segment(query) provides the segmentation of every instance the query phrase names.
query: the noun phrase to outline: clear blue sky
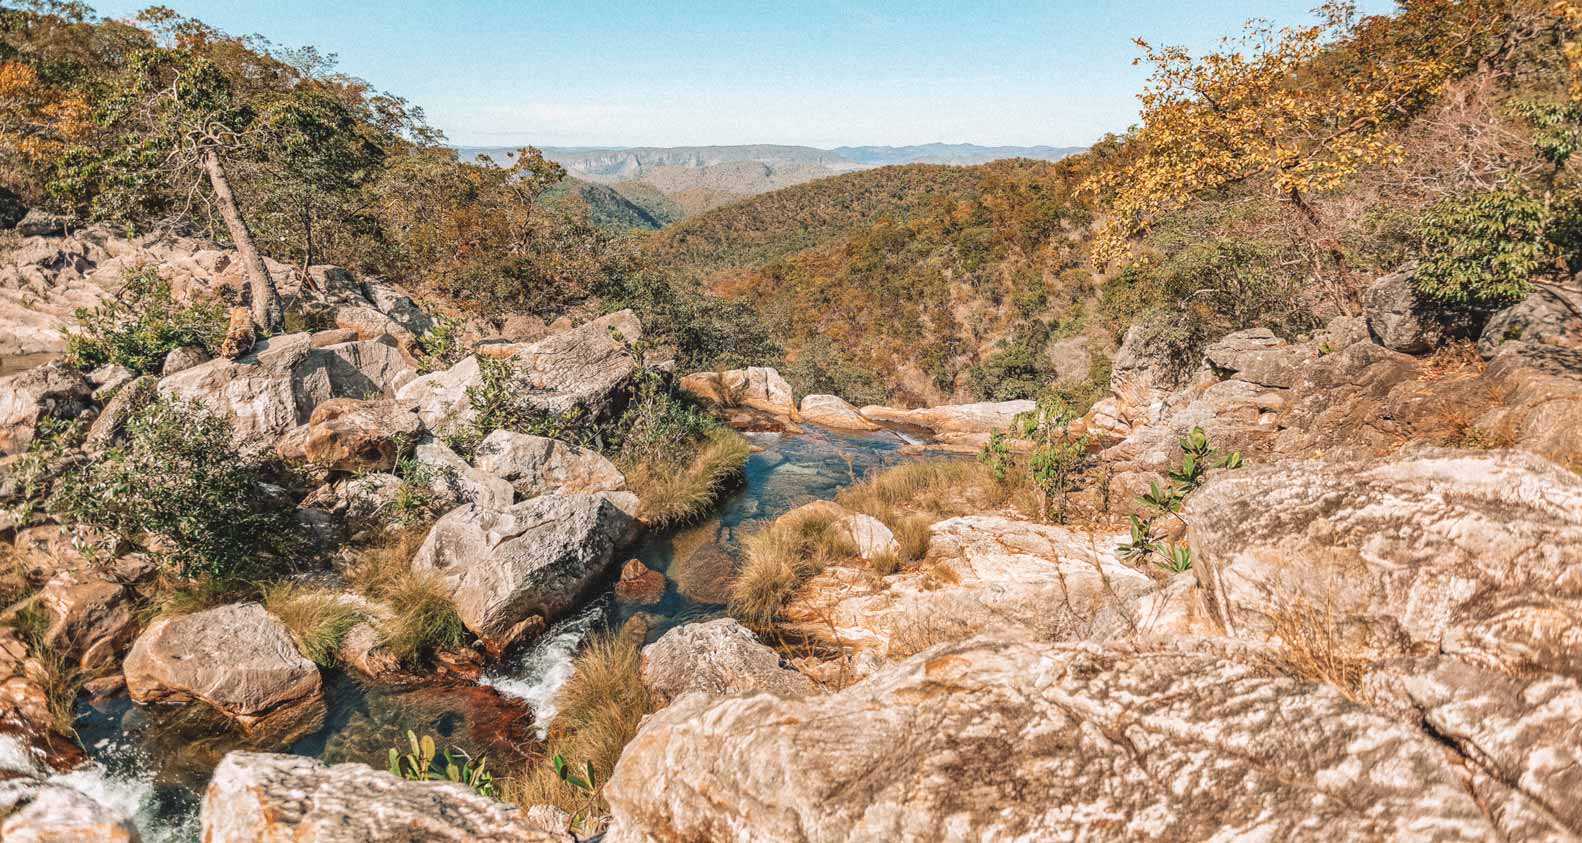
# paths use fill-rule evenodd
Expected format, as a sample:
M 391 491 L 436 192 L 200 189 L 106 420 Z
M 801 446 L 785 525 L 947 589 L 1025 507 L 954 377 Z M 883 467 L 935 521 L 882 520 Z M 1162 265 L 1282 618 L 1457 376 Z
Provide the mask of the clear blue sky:
M 339 55 L 341 69 L 419 104 L 453 143 L 473 145 L 665 145 L 787 143 L 820 146 L 944 142 L 1081 145 L 1134 122 L 1143 70 L 1132 66 L 1133 37 L 1203 49 L 1254 16 L 1284 24 L 1306 22 L 1318 0 L 1196 0 L 953 2 L 888 3 L 835 0 L 800 2 L 630 2 L 626 0 L 472 0 L 468 2 L 375 2 L 371 0 L 165 0 L 174 9 L 236 34 L 258 33 L 287 46 L 310 44 Z M 126 16 L 149 3 L 103 0 L 94 4 L 103 16 Z M 1364 11 L 1387 11 L 1387 0 L 1363 0 Z

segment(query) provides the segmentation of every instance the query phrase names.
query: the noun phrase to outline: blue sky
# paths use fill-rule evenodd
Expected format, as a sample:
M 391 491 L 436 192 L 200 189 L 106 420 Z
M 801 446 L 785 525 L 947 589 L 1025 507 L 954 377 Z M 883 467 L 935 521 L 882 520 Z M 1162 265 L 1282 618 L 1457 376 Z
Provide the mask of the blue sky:
M 486 0 L 417 3 L 350 0 L 165 0 L 169 6 L 233 33 L 258 33 L 287 46 L 310 44 L 339 55 L 341 69 L 419 104 L 453 143 L 473 145 L 665 145 L 785 143 L 821 146 L 945 142 L 1082 145 L 1133 122 L 1144 71 L 1132 65 L 1134 37 L 1203 49 L 1253 16 L 1285 23 L 1308 22 L 1315 0 L 1179 2 L 1144 0 L 1129 2 L 861 2 L 854 0 L 767 3 Z M 100 2 L 94 5 L 103 16 L 127 16 L 148 2 Z M 1364 11 L 1386 11 L 1389 2 L 1363 0 Z

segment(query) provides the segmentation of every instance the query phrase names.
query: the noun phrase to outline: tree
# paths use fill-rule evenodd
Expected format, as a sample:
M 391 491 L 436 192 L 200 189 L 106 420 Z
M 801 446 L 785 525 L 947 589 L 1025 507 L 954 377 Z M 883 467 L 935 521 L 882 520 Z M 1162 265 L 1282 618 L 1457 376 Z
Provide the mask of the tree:
M 91 130 L 88 105 L 80 94 L 43 83 L 32 66 L 16 60 L 0 61 L 0 171 L 6 184 L 20 188 L 30 199 L 37 199 L 43 185 L 34 177 L 69 146 L 85 137 Z

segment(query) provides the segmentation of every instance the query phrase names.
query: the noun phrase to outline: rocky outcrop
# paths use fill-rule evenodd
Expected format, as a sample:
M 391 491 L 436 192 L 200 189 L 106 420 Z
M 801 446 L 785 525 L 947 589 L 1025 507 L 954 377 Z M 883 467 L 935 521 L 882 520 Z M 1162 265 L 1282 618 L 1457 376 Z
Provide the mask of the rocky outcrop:
M 1186 537 L 1201 562 L 1194 568 L 1216 614 L 1230 634 L 1253 638 L 1275 637 L 1308 615 L 1325 618 L 1340 646 L 1370 660 L 1426 650 L 1447 653 L 1514 672 L 1540 669 L 1582 677 L 1576 637 L 1582 626 L 1582 478 L 1535 457 L 1515 452 L 1463 452 L 1426 450 L 1383 461 L 1291 462 L 1219 474 L 1189 499 L 1184 516 L 1190 526 Z
M 509 481 L 473 467 L 438 439 L 429 438 L 419 442 L 413 453 L 413 460 L 428 476 L 430 490 L 442 504 L 452 507 L 465 503 L 470 503 L 485 509 L 499 510 L 509 508 L 514 501 L 514 491 Z
M 131 819 L 119 810 L 103 804 L 73 788 L 26 778 L 13 778 L 0 784 L 0 815 L 5 815 L 0 827 L 0 839 L 10 843 L 139 843 L 141 838 Z
M 1202 647 L 1058 644 L 988 638 L 932 648 L 836 694 L 788 699 L 768 694 L 718 699 L 689 694 L 646 720 L 605 787 L 614 820 L 606 843 L 891 840 L 1222 840 L 1482 841 L 1501 837 L 1437 739 L 1351 703 L 1333 688 L 1281 677 Z
M 990 629 L 1032 640 L 1081 640 L 1091 635 L 1095 618 L 1108 608 L 1134 618 L 1133 602 L 1156 589 L 1151 578 L 1116 561 L 1114 550 L 1125 538 L 1118 534 L 1095 534 L 992 516 L 968 516 L 934 524 L 928 556 L 920 566 L 876 580 L 851 566 L 834 566 L 813 577 L 783 612 L 796 629 L 834 644 L 853 657 L 848 669 L 862 676 L 889 659 L 904 657 L 941 641 L 959 641 Z
M 51 419 L 72 420 L 92 408 L 93 387 L 81 373 L 62 363 L 50 363 L 0 378 L 0 455 L 22 453 L 32 442 L 41 423 Z
M 775 369 L 766 367 L 751 367 L 744 369 L 692 373 L 681 378 L 680 388 L 702 400 L 724 407 L 746 406 L 780 416 L 793 417 L 796 413 L 796 404 L 791 387 Z
M 1408 267 L 1400 271 L 1380 278 L 1371 285 L 1364 295 L 1363 310 L 1369 331 L 1380 344 L 1394 351 L 1410 354 L 1422 354 L 1431 351 L 1451 339 L 1477 337 L 1488 314 L 1440 306 L 1419 295 L 1412 282 L 1414 267 Z
M 414 570 L 434 572 L 444 584 L 464 624 L 493 652 L 500 652 L 525 631 L 560 617 L 574 606 L 578 596 L 607 571 L 616 542 L 631 525 L 631 517 L 604 494 L 546 494 L 498 511 L 467 504 L 450 511 L 435 524 L 413 561 Z
M 1582 415 L 1582 349 L 1510 340 L 1502 344 L 1482 377 L 1480 386 L 1488 393 L 1499 397 L 1500 401 L 1477 419 L 1477 429 L 1509 435 L 1515 445 L 1564 464 L 1582 465 L 1582 425 L 1576 422 Z
M 804 421 L 830 428 L 841 430 L 877 430 L 880 426 L 866 418 L 853 406 L 837 396 L 818 394 L 805 396 L 801 401 L 800 414 Z
M 815 686 L 808 678 L 786 666 L 775 652 L 763 644 L 748 630 L 732 619 L 719 619 L 707 622 L 687 624 L 673 628 L 641 651 L 641 680 L 662 705 L 691 692 L 699 692 L 711 696 L 766 693 L 789 697 L 802 696 L 813 692 Z
M 534 406 L 551 413 L 564 413 L 576 406 L 598 418 L 618 410 L 623 400 L 623 391 L 642 364 L 628 349 L 641 341 L 643 332 L 640 322 L 629 309 L 598 318 L 572 329 L 553 334 L 536 342 L 509 348 L 508 355 L 519 379 L 527 391 L 524 398 Z
M 393 468 L 402 451 L 415 443 L 423 427 L 419 417 L 394 400 L 367 401 L 351 398 L 335 398 L 317 405 L 309 418 L 303 448 L 306 459 L 318 467 L 342 472 L 387 471 Z
M 168 376 L 194 367 L 208 361 L 211 356 L 199 346 L 182 346 L 168 352 L 162 364 L 160 371 L 161 376 Z
M 457 432 L 467 427 L 473 420 L 473 413 L 467 398 L 467 389 L 481 384 L 480 362 L 477 356 L 467 356 L 448 369 L 419 376 L 400 388 L 396 398 L 419 415 L 428 429 L 436 433 Z
M 156 619 L 137 639 L 123 665 L 127 688 L 133 700 L 142 704 L 204 702 L 232 718 L 251 731 L 274 733 L 282 724 L 311 732 L 315 727 L 298 709 L 316 702 L 322 710 L 321 680 L 316 666 L 298 652 L 289 631 L 257 603 L 227 605 L 193 614 Z
M 1547 285 L 1539 287 L 1524 300 L 1494 314 L 1489 320 L 1478 340 L 1479 353 L 1486 359 L 1494 357 L 1505 343 L 1515 341 L 1548 345 L 1582 351 L 1582 291 L 1558 286 Z
M 610 461 L 595 451 L 549 438 L 499 429 L 486 437 L 478 447 L 473 463 L 477 469 L 508 481 L 519 497 L 528 498 L 552 492 L 569 493 L 617 492 L 626 490 L 626 479 Z
M 927 428 L 937 433 L 988 433 L 1008 430 L 1017 414 L 1035 409 L 1035 402 L 1028 400 L 948 405 L 908 410 L 873 405 L 861 407 L 862 416 L 874 421 L 909 424 Z
M 330 765 L 299 756 L 232 752 L 220 762 L 204 794 L 201 811 L 202 839 L 207 843 L 406 843 L 419 840 L 437 843 L 557 843 L 566 838 L 531 827 L 516 807 L 499 799 L 478 795 L 463 785 L 446 782 L 410 782 L 357 763 Z

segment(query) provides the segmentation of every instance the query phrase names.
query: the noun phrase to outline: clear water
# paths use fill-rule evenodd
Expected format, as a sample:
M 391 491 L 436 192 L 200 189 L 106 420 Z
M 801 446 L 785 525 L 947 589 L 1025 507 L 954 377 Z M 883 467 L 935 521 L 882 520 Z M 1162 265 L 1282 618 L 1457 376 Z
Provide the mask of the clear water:
M 677 624 L 716 617 L 723 612 L 723 587 L 733 568 L 741 532 L 807 501 L 829 497 L 875 469 L 900 461 L 906 440 L 898 432 L 840 433 L 810 427 L 806 434 L 746 434 L 755 447 L 740 484 L 707 522 L 643 540 L 629 554 L 668 576 L 664 595 L 654 604 L 627 604 L 608 590 L 579 613 L 556 624 L 545 635 L 508 656 L 476 686 L 402 690 L 364 683 L 339 672 L 325 674 L 325 724 L 287 746 L 255 747 L 222 720 L 195 710 L 145 710 L 122 696 L 93 706 L 81 702 L 76 726 L 91 763 L 56 779 L 132 814 L 146 843 L 191 843 L 198 840 L 198 805 L 212 770 L 225 753 L 237 749 L 281 750 L 334 762 L 359 761 L 383 769 L 388 749 L 404 741 L 407 729 L 489 756 L 494 769 L 509 769 L 535 756 L 543 738 L 542 727 L 553 714 L 553 696 L 569 675 L 576 650 L 592 631 L 645 615 L 650 641 Z

